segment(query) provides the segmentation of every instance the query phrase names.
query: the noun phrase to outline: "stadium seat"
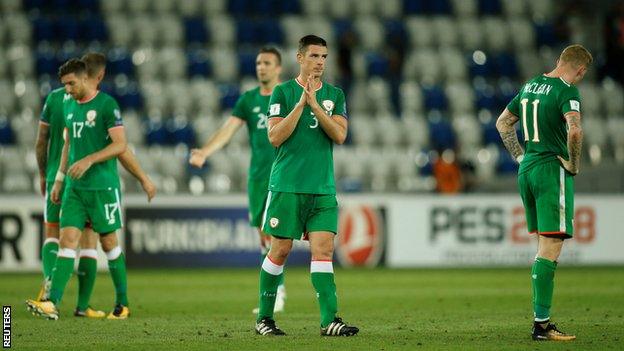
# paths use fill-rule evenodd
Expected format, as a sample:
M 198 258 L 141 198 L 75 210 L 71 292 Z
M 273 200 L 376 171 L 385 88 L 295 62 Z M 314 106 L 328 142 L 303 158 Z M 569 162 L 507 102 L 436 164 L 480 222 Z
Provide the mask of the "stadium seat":
M 458 22 L 458 32 L 462 48 L 465 50 L 483 50 L 484 46 L 485 34 L 482 28 L 477 19 L 473 18 L 460 18 Z
M 430 20 L 426 17 L 422 16 L 410 16 L 405 18 L 405 23 L 406 27 L 410 41 L 412 47 L 421 48 L 432 46 L 434 35 Z
M 0 145 L 11 145 L 15 143 L 15 138 L 9 119 L 4 115 L 0 114 Z M 2 155 L 6 159 L 6 155 Z M 21 160 L 18 162 L 21 163 Z
M 199 50 L 194 50 L 187 53 L 187 58 L 188 66 L 187 75 L 191 78 L 198 76 L 199 77 L 209 77 L 212 72 L 212 68 L 211 63 L 209 59 L 209 54 L 206 50 L 198 49 Z
M 428 114 L 429 136 L 431 147 L 436 150 L 454 149 L 456 145 L 456 139 L 451 125 L 447 119 L 438 111 L 432 111 Z
M 17 44 L 25 44 L 30 43 L 31 39 L 33 35 L 33 27 L 25 15 L 21 14 L 13 14 L 7 18 L 5 24 L 8 34 L 8 38 L 12 43 Z
M 452 3 L 453 13 L 456 18 L 475 17 L 478 13 L 478 0 L 451 0 Z
M 525 1 L 509 0 L 501 0 L 501 8 L 503 13 L 506 17 L 510 19 L 521 18 L 526 14 L 527 5 Z
M 451 83 L 446 85 L 445 92 L 448 97 L 449 104 L 450 110 L 453 114 L 460 113 L 471 113 L 474 111 L 475 101 L 474 92 L 472 88 L 467 83 L 463 82 L 459 82 L 455 83 Z
M 141 12 L 135 16 L 129 18 L 129 22 L 132 23 L 132 29 L 135 34 L 136 42 L 139 46 L 150 47 L 154 47 L 158 39 L 158 33 L 154 27 L 154 20 L 155 20 L 152 16 L 144 14 Z M 129 3 L 131 4 L 135 3 L 134 1 Z
M 128 47 L 135 38 L 135 34 L 133 24 L 124 14 L 118 13 L 113 14 L 106 17 L 105 22 L 109 32 L 110 41 L 113 46 Z M 109 3 L 106 0 L 105 3 Z
M 56 33 L 52 34 L 53 36 L 50 40 L 77 41 L 81 40 L 82 33 L 78 19 L 72 16 L 65 16 L 61 19 L 58 19 L 52 22 Z
M 425 108 L 428 110 L 446 110 L 448 104 L 446 96 L 444 90 L 440 86 L 432 85 L 426 85 L 422 87 Z
M 518 68 L 515 56 L 508 52 L 501 52 L 490 56 L 493 63 L 494 68 L 498 76 L 501 76 L 510 78 L 514 78 L 518 76 Z
M 518 164 L 513 158 L 509 152 L 501 146 L 499 149 L 499 154 L 500 156 L 497 163 L 496 169 L 498 174 L 506 175 L 511 174 L 517 174 L 518 168 Z
M 534 28 L 528 20 L 523 18 L 514 18 L 512 17 L 509 21 L 509 32 L 511 40 L 513 44 L 514 49 L 518 51 L 531 50 L 533 49 L 535 42 L 535 33 Z
M 123 110 L 129 109 L 134 110 L 139 110 L 143 108 L 143 101 L 141 93 L 139 90 L 139 85 L 135 82 L 130 82 L 121 87 L 116 89 L 115 93 L 118 99 L 118 103 Z
M 42 16 L 37 16 L 33 21 L 33 33 L 35 42 L 48 41 L 54 41 L 57 37 L 55 33 L 55 26 L 53 21 L 46 17 Z
M 366 56 L 368 75 L 369 77 L 378 76 L 384 77 L 388 74 L 389 66 L 389 62 L 387 58 L 382 54 L 378 54 L 373 52 L 369 52 Z
M 167 122 L 167 127 L 170 137 L 170 144 L 174 145 L 183 144 L 190 147 L 195 145 L 195 135 L 193 129 L 186 116 L 180 115 L 170 118 Z M 172 174 L 168 174 L 168 172 L 163 172 L 164 174 L 169 175 L 174 175 Z
M 156 24 L 159 40 L 162 46 L 168 47 L 179 46 L 184 40 L 184 34 L 185 36 L 183 25 L 180 18 L 172 15 L 163 15 L 157 19 Z
M 184 1 L 175 1 L 174 5 L 178 13 L 183 17 L 187 19 L 196 17 L 201 19 L 204 15 L 202 5 L 203 1 L 197 0 L 188 0 Z
M 481 126 L 473 114 L 461 113 L 452 118 L 452 126 L 456 136 L 459 150 L 473 150 L 483 145 L 482 139 Z
M 579 86 L 579 91 L 582 98 L 582 107 L 581 107 L 583 115 L 596 116 L 600 115 L 602 113 L 603 109 L 602 95 L 599 89 L 595 84 L 588 82 L 583 82 Z
M 221 105 L 222 109 L 229 109 L 233 108 L 240 95 L 240 93 L 237 85 L 233 84 L 220 84 L 218 87 L 220 91 L 221 95 Z
M 328 11 L 330 15 L 334 18 L 339 19 L 343 19 L 351 16 L 353 8 L 353 4 L 356 1 L 350 0 L 345 0 L 343 1 L 327 1 L 326 3 L 327 9 L 324 11 Z
M 462 82 L 466 80 L 468 74 L 463 55 L 457 48 L 442 48 L 439 52 L 439 59 L 441 63 L 441 67 L 444 67 L 443 72 L 445 76 L 447 83 Z
M 479 0 L 479 13 L 482 15 L 500 15 L 502 11 L 502 6 L 500 2 L 500 0 Z
M 82 34 L 82 39 L 87 42 L 95 41 L 104 42 L 108 41 L 108 32 L 106 24 L 102 18 L 98 16 L 90 16 L 81 20 L 80 25 L 80 30 Z
M 552 23 L 546 22 L 537 22 L 534 26 L 536 40 L 536 44 L 538 47 L 545 46 L 554 46 L 558 41 L 556 37 L 554 28 Z
M 509 34 L 508 27 L 503 19 L 499 17 L 485 17 L 482 21 L 482 31 L 485 35 L 486 42 L 489 50 L 495 52 L 505 50 L 509 45 Z
M 284 41 L 284 35 L 280 23 L 272 19 L 262 19 L 258 21 L 258 25 L 256 28 L 259 32 L 257 44 L 266 45 L 272 44 L 273 45 L 281 45 Z
M 8 49 L 6 53 L 6 57 L 8 60 L 8 65 L 10 65 L 13 77 L 32 77 L 34 74 L 34 60 L 32 56 L 31 52 L 27 46 L 18 44 L 13 46 Z
M 624 111 L 624 92 L 622 88 L 619 84 L 612 81 L 604 81 L 602 88 L 602 100 L 604 104 L 606 112 L 610 115 L 621 115 Z
M 134 69 L 135 67 L 132 61 L 132 58 L 129 52 L 122 48 L 117 48 L 110 50 L 107 54 L 108 65 L 107 66 L 107 73 L 113 76 L 120 74 L 130 77 L 134 77 Z
M 384 29 L 380 21 L 372 17 L 358 17 L 354 22 L 354 28 L 359 38 L 359 42 L 364 50 L 377 50 L 381 47 L 384 42 L 385 36 Z
M 400 18 L 402 14 L 402 5 L 401 0 L 376 0 L 375 13 L 381 15 L 381 17 L 386 19 L 393 18 Z
M 214 79 L 221 82 L 226 82 L 233 81 L 237 79 L 239 74 L 239 66 L 238 61 L 235 54 L 233 50 L 229 48 L 225 48 L 214 47 L 211 51 L 210 57 L 212 62 L 219 62 L 219 69 L 214 71 Z
M 613 147 L 614 158 L 616 162 L 620 164 L 624 163 L 624 115 L 615 115 L 609 117 L 607 121 L 607 127 L 608 135 L 610 142 Z
M 151 3 L 152 8 L 154 12 L 158 15 L 166 15 L 172 13 L 172 12 L 177 1 L 173 0 L 159 0 Z
M 424 117 L 413 115 L 404 115 L 401 119 L 401 129 L 404 134 L 402 138 L 410 149 L 420 149 L 430 144 L 430 137 L 429 126 Z
M 457 31 L 456 21 L 450 16 L 438 16 L 433 18 L 431 23 L 437 44 L 439 46 L 444 48 L 453 47 L 457 45 L 459 39 Z
M 209 1 L 202 1 L 204 6 L 203 7 L 204 14 L 211 17 L 216 16 L 221 16 L 226 14 L 227 10 L 227 4 L 228 0 L 213 0 Z

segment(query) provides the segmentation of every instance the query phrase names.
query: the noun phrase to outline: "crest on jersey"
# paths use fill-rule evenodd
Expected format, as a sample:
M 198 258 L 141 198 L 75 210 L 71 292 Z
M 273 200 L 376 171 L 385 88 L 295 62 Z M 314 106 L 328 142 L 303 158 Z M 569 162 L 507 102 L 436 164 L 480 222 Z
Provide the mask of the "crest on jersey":
M 67 119 L 69 120 L 73 118 L 73 113 L 71 113 L 67 115 Z
M 87 122 L 86 120 L 85 125 L 89 127 L 94 127 L 95 125 L 95 121 L 97 114 L 95 110 L 89 110 L 86 115 Z
M 269 222 L 271 228 L 276 228 L 279 224 L 279 219 L 275 217 L 272 217 Z
M 259 113 L 261 109 L 259 106 L 257 106 L 253 108 L 252 112 L 255 113 Z
M 334 108 L 334 102 L 330 100 L 323 100 L 322 103 L 323 107 L 328 114 L 330 115 Z

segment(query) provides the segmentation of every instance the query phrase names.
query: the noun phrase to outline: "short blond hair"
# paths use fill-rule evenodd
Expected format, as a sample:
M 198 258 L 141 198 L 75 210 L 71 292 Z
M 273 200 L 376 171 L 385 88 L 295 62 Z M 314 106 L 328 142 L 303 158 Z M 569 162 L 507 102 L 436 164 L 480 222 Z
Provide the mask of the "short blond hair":
M 574 44 L 567 47 L 563 50 L 560 56 L 560 60 L 561 62 L 570 64 L 576 68 L 583 66 L 589 66 L 593 62 L 593 58 L 590 52 L 583 46 L 578 44 Z

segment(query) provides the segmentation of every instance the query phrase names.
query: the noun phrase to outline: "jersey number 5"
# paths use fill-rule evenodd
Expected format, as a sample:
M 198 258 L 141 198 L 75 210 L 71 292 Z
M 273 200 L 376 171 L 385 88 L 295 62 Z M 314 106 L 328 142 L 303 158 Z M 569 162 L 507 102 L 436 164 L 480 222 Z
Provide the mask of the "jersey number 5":
M 532 100 L 533 122 L 533 137 L 531 141 L 535 142 L 539 142 L 538 117 L 538 109 L 539 99 Z M 527 123 L 527 105 L 529 99 L 525 98 L 520 101 L 522 108 L 522 120 L 524 136 L 524 141 L 529 141 L 529 135 Z

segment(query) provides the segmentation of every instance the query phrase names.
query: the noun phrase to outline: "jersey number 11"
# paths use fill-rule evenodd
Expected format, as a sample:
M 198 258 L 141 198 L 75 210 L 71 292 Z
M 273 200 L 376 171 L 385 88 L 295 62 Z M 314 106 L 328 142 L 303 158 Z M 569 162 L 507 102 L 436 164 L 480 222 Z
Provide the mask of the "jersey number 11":
M 539 99 L 532 100 L 533 122 L 533 137 L 531 141 L 535 142 L 539 142 L 538 119 L 538 109 Z M 522 108 L 522 120 L 524 136 L 524 141 L 529 141 L 529 135 L 527 123 L 527 105 L 529 99 L 525 98 L 520 101 Z

